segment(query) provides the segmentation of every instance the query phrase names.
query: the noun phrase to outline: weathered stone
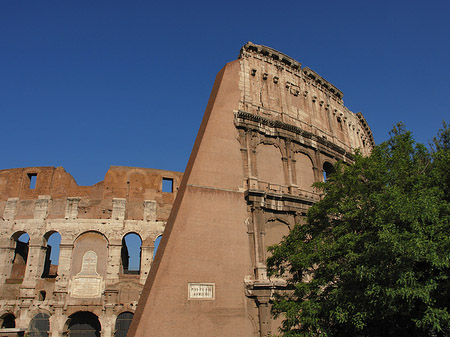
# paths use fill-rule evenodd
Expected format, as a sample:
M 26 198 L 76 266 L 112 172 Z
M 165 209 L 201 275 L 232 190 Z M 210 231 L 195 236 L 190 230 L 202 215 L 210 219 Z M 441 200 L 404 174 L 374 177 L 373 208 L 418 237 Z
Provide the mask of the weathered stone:
M 1 220 L 0 257 L 4 263 L 0 266 L 0 324 L 10 314 L 15 315 L 16 331 L 30 331 L 30 321 L 39 313 L 47 313 L 50 318 L 50 336 L 62 336 L 68 328 L 69 316 L 77 312 L 89 311 L 100 319 L 102 336 L 113 336 L 118 315 L 123 312 L 134 312 L 141 291 L 151 266 L 155 239 L 163 233 L 164 227 L 176 193 L 163 193 L 161 187 L 163 178 L 173 179 L 174 192 L 178 189 L 182 173 L 152 169 L 112 166 L 106 174 L 104 180 L 92 186 L 78 186 L 73 178 L 60 167 L 40 167 L 0 170 L 0 212 L 3 216 Z M 140 270 L 128 274 L 123 262 L 129 255 L 123 253 L 123 238 L 129 233 L 136 233 L 142 239 Z M 53 265 L 49 259 L 48 237 L 56 231 L 61 235 L 59 265 Z M 22 233 L 28 233 L 30 237 L 29 244 L 16 241 Z M 35 187 L 31 186 L 30 176 L 36 179 Z M 0 328 L 2 335 L 9 332 Z
M 308 68 L 301 68 L 301 64 L 289 57 L 268 47 L 248 43 L 242 49 L 238 60 L 228 63 L 217 75 L 207 108 L 160 246 L 140 300 L 136 314 L 128 336 L 196 336 L 267 336 L 276 331 L 278 322 L 272 321 L 270 314 L 270 298 L 275 291 L 284 289 L 285 281 L 277 279 L 269 279 L 266 272 L 267 247 L 280 241 L 296 223 L 302 222 L 307 209 L 321 197 L 311 184 L 324 179 L 324 172 L 329 175 L 331 164 L 339 160 L 351 163 L 353 150 L 360 147 L 362 154 L 369 154 L 374 144 L 371 132 L 362 115 L 352 113 L 343 104 L 341 91 Z

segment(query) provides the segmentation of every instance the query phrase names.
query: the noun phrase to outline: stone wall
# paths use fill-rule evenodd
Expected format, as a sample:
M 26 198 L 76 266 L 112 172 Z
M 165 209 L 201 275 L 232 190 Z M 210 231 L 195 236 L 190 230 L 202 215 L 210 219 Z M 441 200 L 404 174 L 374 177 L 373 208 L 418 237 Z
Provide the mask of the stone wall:
M 153 336 L 244 336 L 267 337 L 277 332 L 279 321 L 272 320 L 270 313 L 270 300 L 275 291 L 285 291 L 285 280 L 268 278 L 266 263 L 268 254 L 267 247 L 280 241 L 295 225 L 303 222 L 308 208 L 322 197 L 311 185 L 315 182 L 322 181 L 332 172 L 332 164 L 339 160 L 350 163 L 357 148 L 364 154 L 369 154 L 375 144 L 371 131 L 361 113 L 354 114 L 344 106 L 341 91 L 310 69 L 289 57 L 268 47 L 247 43 L 241 50 L 238 60 L 228 63 L 218 74 L 171 214 L 162 241 L 139 302 L 129 335 L 142 337 Z
M 50 324 L 50 336 L 61 336 L 67 332 L 71 315 L 80 312 L 90 312 L 97 316 L 101 325 L 101 336 L 113 336 L 117 316 L 124 311 L 134 313 L 138 299 L 152 263 L 155 240 L 162 234 L 183 173 L 153 169 L 113 166 L 106 173 L 104 180 L 92 186 L 78 186 L 74 178 L 61 167 L 35 167 L 0 170 L 0 260 L 4 262 L 0 266 L 0 317 L 2 321 L 11 314 L 15 317 L 15 329 L 29 332 L 31 320 L 39 313 L 48 315 Z M 141 240 L 140 266 L 134 271 L 128 270 L 128 253 L 123 240 L 126 234 L 135 233 Z M 59 233 L 61 239 L 58 265 L 52 264 L 48 240 L 53 233 Z M 29 235 L 29 243 L 17 241 L 25 233 Z M 162 186 L 163 179 L 172 187 L 164 193 Z

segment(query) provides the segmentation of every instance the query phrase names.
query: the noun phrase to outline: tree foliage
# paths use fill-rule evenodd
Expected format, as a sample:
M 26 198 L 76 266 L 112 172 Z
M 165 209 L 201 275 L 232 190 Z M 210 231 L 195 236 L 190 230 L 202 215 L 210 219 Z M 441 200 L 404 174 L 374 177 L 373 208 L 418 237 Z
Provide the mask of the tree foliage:
M 450 129 L 446 123 L 433 140 L 432 149 L 428 150 L 424 145 L 416 143 L 409 132 L 400 124 L 392 130 L 389 140 L 375 147 L 368 158 L 356 153 L 354 162 L 351 166 L 340 163 L 335 164 L 335 173 L 325 182 L 316 184 L 324 193 L 323 199 L 310 208 L 305 224 L 297 225 L 281 243 L 270 248 L 272 255 L 268 262 L 271 275 L 287 277 L 290 290 L 276 295 L 272 307 L 273 314 L 284 318 L 282 330 L 284 336 L 450 336 Z

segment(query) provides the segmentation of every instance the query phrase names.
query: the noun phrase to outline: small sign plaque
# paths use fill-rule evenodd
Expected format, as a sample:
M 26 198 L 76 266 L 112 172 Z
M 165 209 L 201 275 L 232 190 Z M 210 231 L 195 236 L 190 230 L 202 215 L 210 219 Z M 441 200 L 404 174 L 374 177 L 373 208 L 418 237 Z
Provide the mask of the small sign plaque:
M 213 283 L 189 283 L 188 286 L 188 299 L 191 300 L 214 300 L 215 298 L 215 284 Z
M 102 283 L 102 277 L 74 277 L 71 286 L 71 297 L 90 298 L 101 297 Z

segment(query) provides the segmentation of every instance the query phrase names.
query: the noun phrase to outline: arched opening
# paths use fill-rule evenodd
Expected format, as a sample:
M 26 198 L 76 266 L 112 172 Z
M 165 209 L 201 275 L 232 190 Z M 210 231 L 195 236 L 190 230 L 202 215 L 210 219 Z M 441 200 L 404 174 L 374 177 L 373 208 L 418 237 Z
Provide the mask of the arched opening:
M 285 185 L 285 180 L 284 176 L 283 167 L 282 156 L 280 150 L 275 145 L 262 144 L 257 145 L 256 165 L 258 180 L 262 182 L 278 185 Z
M 161 235 L 157 237 L 154 243 L 153 258 L 153 260 L 155 256 L 161 240 L 162 236 L 163 235 Z
M 72 297 L 81 298 L 101 298 L 105 285 L 106 271 L 108 263 L 109 253 L 108 240 L 102 233 L 94 231 L 81 233 L 75 241 L 72 253 L 71 268 L 69 277 L 73 279 L 69 288 L 69 291 Z M 89 286 L 84 286 L 88 282 Z
M 128 233 L 123 237 L 122 242 L 121 256 L 123 273 L 126 274 L 140 274 L 141 255 L 141 251 L 142 241 L 139 235 L 135 233 Z
M 267 248 L 271 246 L 279 243 L 285 236 L 289 235 L 291 228 L 289 224 L 282 220 L 277 218 L 273 218 L 268 220 L 265 225 L 265 234 L 264 239 L 265 245 L 265 249 L 267 252 Z
M 333 166 L 330 162 L 324 162 L 323 167 L 323 177 L 324 183 L 330 176 L 330 175 L 334 173 L 335 171 L 334 167 Z
M 298 152 L 294 156 L 296 163 L 295 170 L 296 168 L 296 178 L 299 189 L 310 192 L 313 192 L 312 184 L 315 182 L 313 164 L 310 157 L 304 153 Z
M 29 245 L 29 235 L 24 232 L 19 232 L 14 235 L 12 239 L 15 240 L 15 247 L 13 260 L 11 274 L 11 279 L 23 279 L 25 273 L 28 255 Z
M 114 337 L 126 337 L 129 328 L 134 314 L 131 312 L 124 312 L 120 314 L 119 314 L 116 321 L 115 326 L 115 332 Z
M 42 275 L 43 278 L 54 278 L 57 276 L 57 272 L 59 261 L 60 244 L 61 240 L 61 235 L 57 232 L 48 232 L 44 237 L 47 243 L 46 250 L 45 260 L 44 265 L 44 269 Z
M 14 315 L 9 313 L 4 315 L 0 318 L 0 325 L 1 329 L 14 328 L 15 328 L 15 317 Z
M 38 313 L 38 314 L 34 316 L 30 323 L 29 333 L 28 336 L 31 337 L 48 337 L 50 328 L 49 319 L 50 315 L 43 313 Z
M 70 337 L 100 337 L 101 326 L 97 316 L 91 312 L 83 311 L 79 311 L 69 316 L 70 321 L 68 327 Z

